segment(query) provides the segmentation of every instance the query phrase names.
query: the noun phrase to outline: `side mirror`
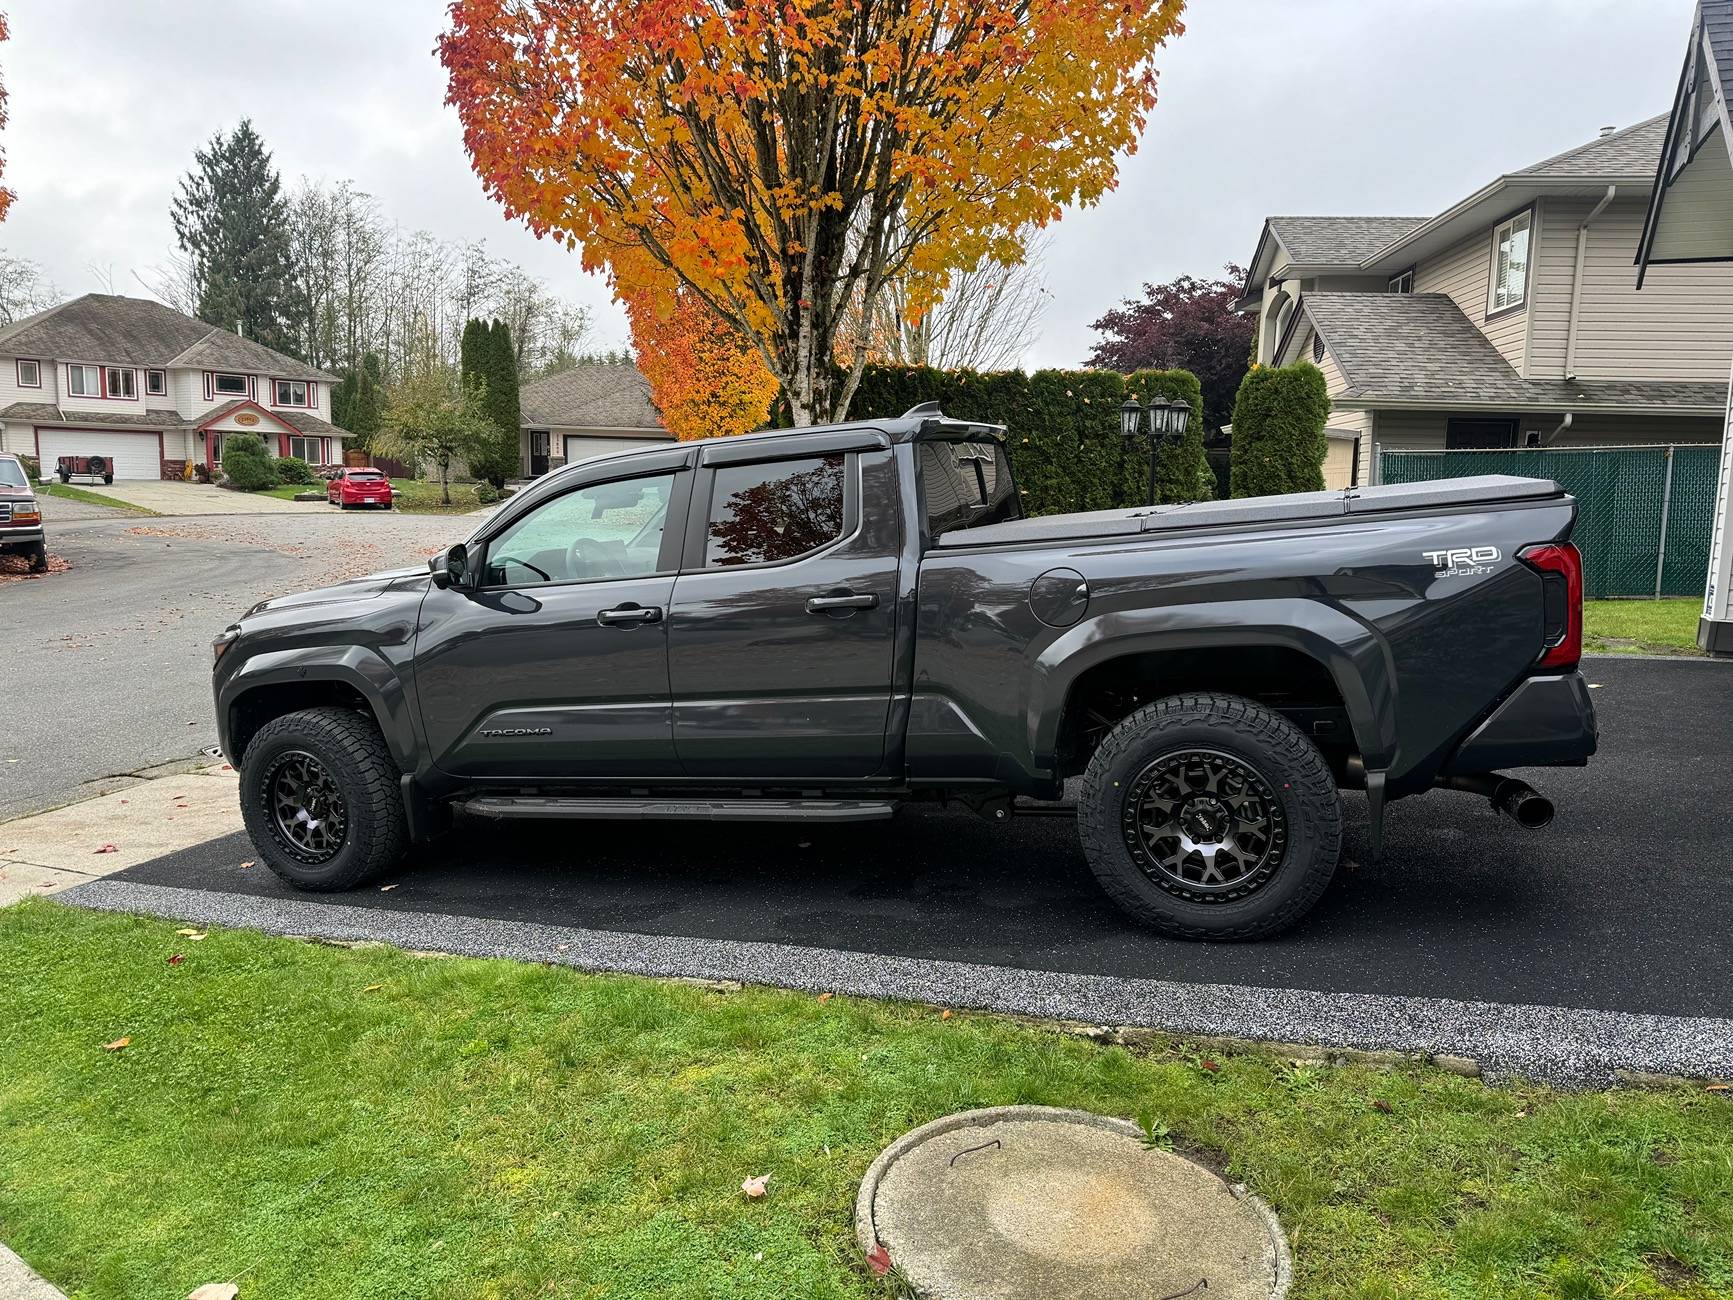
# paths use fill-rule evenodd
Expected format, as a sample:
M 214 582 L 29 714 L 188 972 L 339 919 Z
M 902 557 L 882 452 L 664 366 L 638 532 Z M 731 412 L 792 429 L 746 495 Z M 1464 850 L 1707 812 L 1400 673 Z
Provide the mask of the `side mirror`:
M 465 543 L 456 543 L 443 553 L 430 557 L 429 567 L 432 584 L 441 588 L 457 587 L 462 588 L 469 586 L 469 559 Z

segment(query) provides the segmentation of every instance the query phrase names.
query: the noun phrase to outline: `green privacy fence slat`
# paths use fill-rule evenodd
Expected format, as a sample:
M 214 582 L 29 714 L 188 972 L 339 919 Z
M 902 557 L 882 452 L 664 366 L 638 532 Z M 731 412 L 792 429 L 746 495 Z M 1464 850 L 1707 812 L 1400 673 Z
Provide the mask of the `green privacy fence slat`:
M 1504 474 L 1556 480 L 1579 501 L 1579 518 L 1573 538 L 1584 555 L 1585 594 L 1591 597 L 1648 596 L 1661 595 L 1700 596 L 1704 590 L 1719 448 L 1710 444 L 1643 447 L 1450 451 L 1438 452 L 1383 451 L 1380 458 L 1381 482 L 1400 483 L 1489 474 Z

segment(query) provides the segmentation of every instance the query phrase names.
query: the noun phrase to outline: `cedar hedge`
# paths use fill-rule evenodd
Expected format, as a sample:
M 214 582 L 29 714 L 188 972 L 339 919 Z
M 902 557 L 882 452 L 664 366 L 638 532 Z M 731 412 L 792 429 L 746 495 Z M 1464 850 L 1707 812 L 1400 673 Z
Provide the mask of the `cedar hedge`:
M 1322 372 L 1308 361 L 1284 367 L 1253 367 L 1241 382 L 1236 398 L 1232 423 L 1230 485 L 1235 498 L 1324 490 L 1322 467 L 1327 448 L 1325 429 L 1331 404 Z
M 1120 407 L 1129 391 L 1146 403 L 1153 397 L 1189 400 L 1194 412 L 1184 440 L 1163 450 L 1157 478 L 1161 501 L 1191 501 L 1207 495 L 1202 437 L 1202 390 L 1195 376 L 1185 371 L 1141 371 L 1127 376 L 1108 370 L 988 372 L 897 366 L 867 366 L 851 406 L 850 419 L 894 418 L 922 402 L 937 401 L 947 417 L 1006 426 L 1007 444 L 1025 509 L 1031 515 L 1133 507 L 1147 504 L 1149 443 L 1147 438 L 1126 439 L 1120 432 Z

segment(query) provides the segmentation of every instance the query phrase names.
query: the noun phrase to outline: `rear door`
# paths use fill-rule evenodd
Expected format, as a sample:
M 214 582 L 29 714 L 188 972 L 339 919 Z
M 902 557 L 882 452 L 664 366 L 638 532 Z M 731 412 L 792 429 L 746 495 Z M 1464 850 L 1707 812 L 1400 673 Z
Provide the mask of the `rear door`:
M 855 431 L 708 446 L 695 483 L 682 570 L 675 584 L 669 634 L 669 668 L 676 752 L 687 774 L 705 779 L 853 779 L 878 775 L 885 762 L 885 735 L 893 684 L 902 498 L 893 454 L 883 434 Z

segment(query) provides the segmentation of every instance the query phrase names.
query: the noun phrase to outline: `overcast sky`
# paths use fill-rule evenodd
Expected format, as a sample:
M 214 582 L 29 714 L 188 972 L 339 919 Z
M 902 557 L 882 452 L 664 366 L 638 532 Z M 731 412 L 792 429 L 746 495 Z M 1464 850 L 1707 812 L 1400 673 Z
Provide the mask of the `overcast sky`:
M 1052 301 L 1027 365 L 1078 365 L 1091 345 L 1090 321 L 1141 284 L 1248 260 L 1265 214 L 1433 214 L 1498 175 L 1668 109 L 1682 59 L 1693 0 L 1197 0 L 1184 33 L 1161 56 L 1160 98 L 1138 154 L 1124 163 L 1121 187 L 1094 210 L 1068 213 L 1055 229 L 1045 263 Z M 436 0 L 4 0 L 13 35 L 0 54 L 11 102 L 6 180 L 20 195 L 0 233 L 0 248 L 39 262 L 67 295 L 103 288 L 144 295 L 137 279 L 173 251 L 168 201 L 197 144 L 250 115 L 289 183 L 301 175 L 357 181 L 398 223 L 453 239 L 481 239 L 595 311 L 598 345 L 624 343 L 624 317 L 574 257 L 507 221 L 470 173 L 432 48 L 444 7 Z

